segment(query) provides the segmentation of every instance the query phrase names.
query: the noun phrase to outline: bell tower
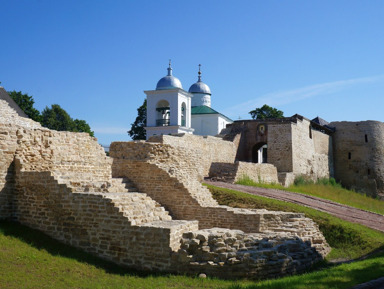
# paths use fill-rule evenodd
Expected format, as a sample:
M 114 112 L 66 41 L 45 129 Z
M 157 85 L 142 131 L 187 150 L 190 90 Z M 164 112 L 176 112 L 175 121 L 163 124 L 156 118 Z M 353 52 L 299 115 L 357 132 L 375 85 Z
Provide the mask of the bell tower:
M 159 80 L 155 90 L 144 91 L 147 96 L 147 125 L 146 130 L 147 140 L 154 135 L 158 135 L 182 133 L 187 133 L 192 134 L 194 130 L 191 127 L 191 94 L 183 90 L 180 80 L 172 75 L 171 61 L 169 61 L 168 74 Z

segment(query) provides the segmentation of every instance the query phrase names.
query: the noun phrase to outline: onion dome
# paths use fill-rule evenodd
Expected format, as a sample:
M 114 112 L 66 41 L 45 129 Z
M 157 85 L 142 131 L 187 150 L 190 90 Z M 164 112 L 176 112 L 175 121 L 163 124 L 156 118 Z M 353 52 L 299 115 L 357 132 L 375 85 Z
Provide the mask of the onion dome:
M 211 95 L 211 93 L 210 89 L 208 85 L 201 81 L 201 66 L 199 63 L 198 81 L 192 85 L 191 86 L 189 89 L 189 92 L 192 93 L 196 93 L 207 94 Z
M 164 77 L 159 80 L 156 87 L 156 90 L 164 90 L 178 88 L 182 89 L 182 85 L 179 79 L 173 76 L 172 74 L 171 61 L 169 61 L 169 67 L 167 68 L 168 72 L 167 76 Z

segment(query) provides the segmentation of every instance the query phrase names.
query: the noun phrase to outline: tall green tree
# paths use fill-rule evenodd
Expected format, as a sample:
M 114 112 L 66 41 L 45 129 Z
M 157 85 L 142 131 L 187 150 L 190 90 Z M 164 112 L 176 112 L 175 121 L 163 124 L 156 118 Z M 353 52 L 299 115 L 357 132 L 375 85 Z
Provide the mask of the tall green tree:
M 128 132 L 129 136 L 134 140 L 145 140 L 146 138 L 146 133 L 145 128 L 147 121 L 147 100 L 145 99 L 143 103 L 137 110 L 138 111 L 138 115 L 135 120 L 134 123 L 131 124 L 131 128 Z
M 15 90 L 13 91 L 8 92 L 9 95 L 24 112 L 28 117 L 35 121 L 40 122 L 41 118 L 40 112 L 36 109 L 34 108 L 34 104 L 35 102 L 32 96 L 30 96 L 27 94 L 23 94 L 21 91 L 17 92 Z
M 94 136 L 94 132 L 90 128 L 90 127 L 84 120 L 72 119 L 67 112 L 58 105 L 54 104 L 50 108 L 46 107 L 43 111 L 41 115 L 41 125 L 50 129 L 61 131 L 82 132 L 86 132 L 93 136 Z
M 261 108 L 256 108 L 256 109 L 249 112 L 249 114 L 251 114 L 252 119 L 260 119 L 279 118 L 284 118 L 283 111 L 282 111 L 264 104 Z
M 90 136 L 94 137 L 94 133 L 91 129 L 88 123 L 84 120 L 75 119 L 74 122 L 75 130 L 73 131 L 80 132 L 86 132 L 90 134 Z

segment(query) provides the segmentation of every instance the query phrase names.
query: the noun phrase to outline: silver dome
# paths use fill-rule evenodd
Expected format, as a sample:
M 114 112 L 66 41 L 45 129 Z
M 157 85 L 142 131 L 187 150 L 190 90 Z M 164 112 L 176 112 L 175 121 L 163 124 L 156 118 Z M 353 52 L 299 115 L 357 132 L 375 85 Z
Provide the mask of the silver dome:
M 207 94 L 211 95 L 211 92 L 209 87 L 204 82 L 200 81 L 199 81 L 195 83 L 189 88 L 189 92 L 192 93 L 200 93 Z
M 209 86 L 205 84 L 205 83 L 201 81 L 201 64 L 199 64 L 198 79 L 198 81 L 192 85 L 191 86 L 189 89 L 189 92 L 192 93 L 196 93 L 207 94 L 211 95 L 211 92 Z
M 179 79 L 173 76 L 172 73 L 171 63 L 170 61 L 169 66 L 167 69 L 168 71 L 168 75 L 160 79 L 157 84 L 156 89 L 157 90 L 164 90 L 178 88 L 182 89 L 182 85 Z
M 165 76 L 158 81 L 156 88 L 156 90 L 162 90 L 169 89 L 178 88 L 182 89 L 182 85 L 179 79 L 173 76 Z

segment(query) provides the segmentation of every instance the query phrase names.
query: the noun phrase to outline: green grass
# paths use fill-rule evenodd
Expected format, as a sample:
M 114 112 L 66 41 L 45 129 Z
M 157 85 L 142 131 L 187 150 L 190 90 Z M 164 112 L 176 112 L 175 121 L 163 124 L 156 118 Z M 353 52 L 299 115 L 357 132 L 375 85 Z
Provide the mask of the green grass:
M 16 223 L 6 222 L 0 222 L 0 288 L 53 288 L 175 288 L 225 288 L 229 289 L 280 288 L 288 289 L 301 288 L 311 288 L 315 289 L 326 288 L 346 288 L 381 277 L 384 270 L 384 254 L 382 253 L 372 256 L 366 260 L 338 266 L 333 266 L 319 271 L 272 280 L 268 280 L 259 282 L 246 280 L 229 281 L 209 278 L 204 279 L 166 274 L 155 274 L 125 269 L 85 253 L 69 246 L 64 245 L 39 232 Z
M 237 289 L 254 289 L 258 288 L 269 289 L 305 289 L 310 288 L 323 289 L 336 288 L 340 289 L 345 288 L 350 288 L 354 285 L 364 283 L 370 280 L 374 280 L 383 276 L 384 268 L 384 253 L 380 253 L 373 257 L 363 261 L 331 267 L 320 271 L 295 276 L 287 277 L 276 280 L 269 280 L 250 285 L 237 285 L 230 288 Z
M 377 199 L 374 199 L 365 195 L 348 190 L 344 188 L 333 179 L 320 179 L 315 183 L 300 177 L 295 180 L 295 183 L 287 188 L 282 186 L 279 184 L 267 184 L 254 182 L 249 177 L 245 176 L 236 183 L 239 184 L 258 187 L 277 189 L 313 196 L 333 201 L 338 203 L 343 204 L 384 215 L 384 202 Z
M 328 260 L 337 259 L 352 259 L 360 257 L 373 251 L 384 247 L 384 233 L 374 230 L 358 224 L 348 222 L 328 214 L 309 208 L 295 204 L 285 202 L 262 197 L 227 189 L 207 185 L 213 196 L 221 205 L 226 205 L 234 207 L 246 208 L 265 209 L 278 211 L 297 212 L 305 213 L 306 216 L 312 219 L 318 224 L 321 231 L 332 248 L 331 253 L 327 256 Z

